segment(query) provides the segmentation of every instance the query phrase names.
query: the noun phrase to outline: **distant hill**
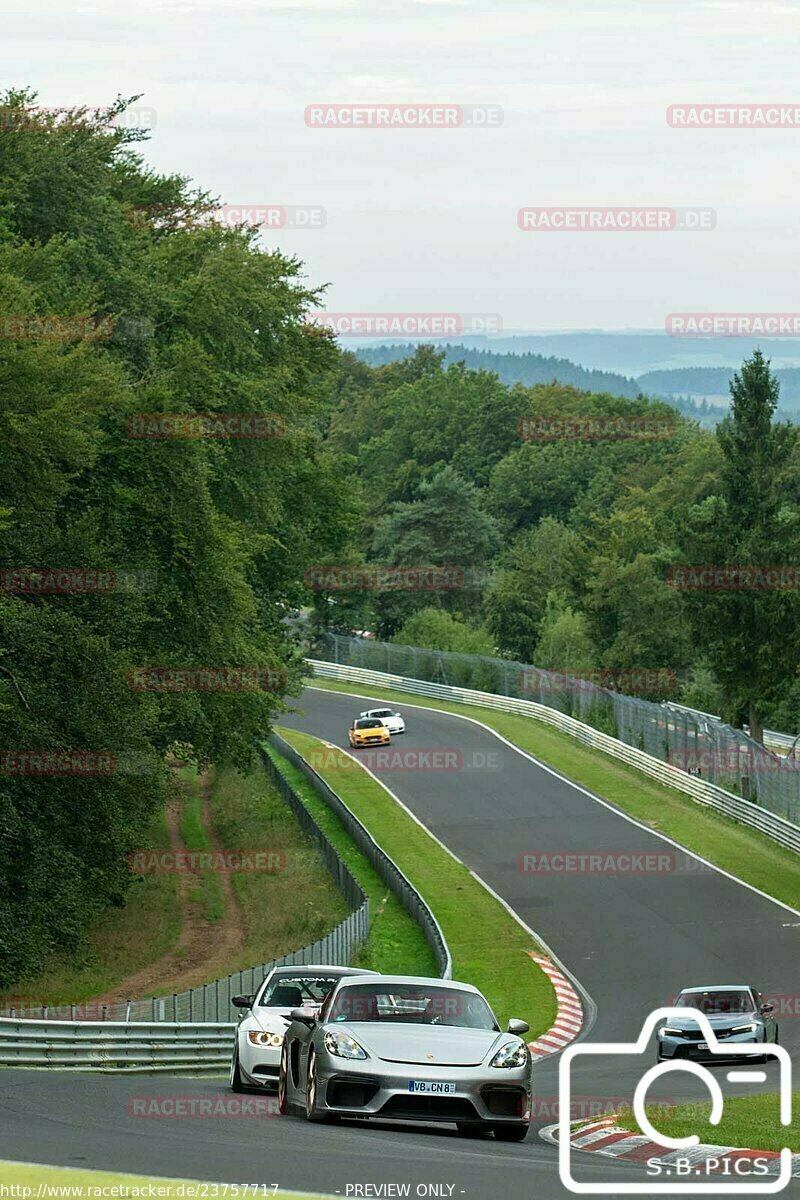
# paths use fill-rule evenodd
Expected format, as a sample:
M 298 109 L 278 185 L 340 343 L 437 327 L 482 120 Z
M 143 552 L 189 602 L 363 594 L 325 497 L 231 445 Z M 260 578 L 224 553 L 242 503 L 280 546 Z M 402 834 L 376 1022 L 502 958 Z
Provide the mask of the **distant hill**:
M 641 390 L 637 381 L 616 373 L 584 368 L 566 359 L 544 356 L 533 353 L 500 353 L 470 348 L 462 344 L 447 344 L 436 348 L 445 350 L 445 363 L 463 362 L 468 369 L 494 372 L 507 385 L 518 383 L 530 386 L 555 380 L 587 391 L 608 393 L 634 399 Z M 417 348 L 416 344 L 386 345 L 356 350 L 357 356 L 369 365 L 375 367 L 400 360 L 414 354 Z
M 605 331 L 601 330 L 576 330 L 572 331 L 530 333 L 515 330 L 501 335 L 465 335 L 458 340 L 466 348 L 502 355 L 513 354 L 522 357 L 529 353 L 568 361 L 588 369 L 607 371 L 629 377 L 656 370 L 690 367 L 736 367 L 759 346 L 776 368 L 782 363 L 789 367 L 800 367 L 800 338 L 714 337 L 692 338 L 671 336 L 656 330 Z M 380 344 L 401 347 L 401 339 L 386 339 Z M 379 349 L 373 341 L 360 343 L 362 349 Z M 443 344 L 436 339 L 425 339 L 426 343 Z M 349 342 L 350 349 L 358 343 Z
M 638 384 L 647 394 L 699 396 L 729 396 L 729 385 L 734 369 L 725 367 L 689 367 L 686 368 L 650 371 L 638 377 Z M 775 373 L 781 385 L 780 402 L 782 409 L 800 410 L 800 369 L 776 367 Z

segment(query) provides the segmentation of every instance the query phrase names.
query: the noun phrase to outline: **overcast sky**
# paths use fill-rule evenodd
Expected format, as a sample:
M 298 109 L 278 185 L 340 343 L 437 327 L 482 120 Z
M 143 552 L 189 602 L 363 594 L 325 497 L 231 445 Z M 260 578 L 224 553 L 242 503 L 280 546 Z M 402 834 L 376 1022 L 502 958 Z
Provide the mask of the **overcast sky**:
M 794 0 L 490 0 L 281 0 L 102 0 L 98 3 L 33 3 L 5 6 L 0 60 L 7 85 L 35 87 L 42 105 L 107 104 L 118 94 L 142 93 L 156 120 L 145 154 L 155 169 L 186 174 L 231 205 L 317 205 L 327 212 L 324 229 L 273 231 L 266 242 L 303 259 L 312 284 L 330 283 L 326 308 L 339 312 L 450 312 L 499 314 L 504 329 L 661 328 L 672 311 L 799 310 L 794 242 L 800 223 L 797 194 L 800 129 L 675 129 L 666 124 L 667 106 L 682 103 L 799 103 L 800 4 Z M 716 210 L 716 229 L 705 232 L 521 232 L 516 219 L 521 206 L 707 206 Z M 303 118 L 308 104 L 390 102 L 501 106 L 503 123 L 487 129 L 310 129 Z

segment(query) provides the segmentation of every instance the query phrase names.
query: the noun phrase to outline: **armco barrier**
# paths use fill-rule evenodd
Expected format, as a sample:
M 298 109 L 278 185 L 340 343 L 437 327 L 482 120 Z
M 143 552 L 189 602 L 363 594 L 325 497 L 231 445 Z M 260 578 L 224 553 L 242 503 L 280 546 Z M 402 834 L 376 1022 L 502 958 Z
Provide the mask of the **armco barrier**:
M 224 1019 L 231 1011 L 231 997 L 238 992 L 252 995 L 272 966 L 314 963 L 347 964 L 356 945 L 366 940 L 369 929 L 369 901 L 317 823 L 266 752 L 261 753 L 266 772 L 292 808 L 302 828 L 314 839 L 343 894 L 360 907 L 324 938 L 291 954 L 181 994 L 144 1001 L 114 1001 L 99 1006 L 107 1019 L 97 1021 L 75 1020 L 76 1011 L 88 1006 L 74 1005 L 64 1010 L 42 1008 L 39 1020 L 20 1014 L 0 1020 L 0 1066 L 123 1073 L 176 1072 L 215 1073 L 228 1070 L 236 1022 Z M 304 775 L 336 814 L 403 906 L 420 923 L 443 978 L 451 978 L 451 956 L 439 925 L 427 905 L 392 859 L 387 856 L 341 799 L 284 739 L 273 733 L 271 741 Z
M 448 979 L 452 977 L 452 964 L 450 952 L 437 920 L 423 899 L 394 861 L 389 857 L 345 803 L 292 746 L 274 731 L 270 737 L 270 743 L 302 772 L 346 828 L 352 839 L 370 861 L 378 873 L 405 909 L 419 924 L 434 955 L 440 977 Z
M 604 686 L 588 677 L 549 670 L 505 658 L 437 650 L 325 632 L 319 636 L 316 649 L 308 654 L 332 663 L 539 704 L 588 725 L 656 759 L 682 769 L 725 792 L 758 803 L 758 807 L 800 828 L 800 760 L 793 754 L 776 755 L 742 729 L 736 729 L 717 718 L 666 699 L 650 700 L 643 696 L 649 688 L 662 695 L 678 685 L 669 672 L 652 670 L 610 672 L 619 686 Z
M 800 827 L 710 783 L 704 781 L 552 708 L 534 702 L 414 679 L 371 670 L 312 659 L 307 661 L 317 676 L 355 683 L 380 690 L 395 690 L 532 717 L 570 735 L 583 744 L 620 760 L 664 784 L 689 795 L 698 802 L 721 812 L 738 822 L 755 828 L 790 850 L 800 852 Z
M 6 1056 L 8 1024 L 24 1025 L 24 1035 L 43 1052 L 48 1042 L 47 1030 L 98 1026 L 109 1031 L 120 1022 L 133 1022 L 135 1033 L 170 1021 L 174 1027 L 206 1031 L 234 1027 L 230 1022 L 236 1012 L 229 1001 L 237 994 L 253 995 L 274 966 L 301 966 L 307 962 L 328 962 L 342 966 L 347 965 L 356 947 L 367 940 L 369 929 L 369 900 L 308 810 L 267 756 L 263 765 L 273 784 L 294 813 L 302 829 L 316 845 L 339 889 L 354 911 L 319 941 L 276 959 L 172 995 L 155 997 L 150 1000 L 128 1000 L 124 998 L 56 1006 L 30 1006 L 0 999 L 0 1067 L 20 1061 L 16 1050 L 9 1061 Z M 146 1047 L 126 1042 L 128 1052 L 142 1055 L 142 1061 L 154 1062 L 154 1054 L 168 1054 L 161 1045 L 151 1054 Z M 210 1050 L 200 1051 L 206 1066 L 214 1066 L 220 1059 L 214 1044 Z M 101 1040 L 107 1045 L 117 1036 L 107 1031 Z M 64 1050 L 64 1038 L 71 1035 L 60 1032 L 59 1045 Z M 43 1038 L 34 1024 L 47 1027 Z M 230 1040 L 234 1033 L 229 1033 L 226 1054 L 230 1056 Z M 206 1045 L 201 1038 L 198 1047 Z
M 205 1073 L 227 1070 L 230 1063 L 235 1022 L 199 1024 L 155 1022 L 84 1022 L 2 1019 L 0 1023 L 0 1065 L 21 1068 L 53 1068 L 62 1070 L 134 1073 L 168 1072 L 185 1073 Z

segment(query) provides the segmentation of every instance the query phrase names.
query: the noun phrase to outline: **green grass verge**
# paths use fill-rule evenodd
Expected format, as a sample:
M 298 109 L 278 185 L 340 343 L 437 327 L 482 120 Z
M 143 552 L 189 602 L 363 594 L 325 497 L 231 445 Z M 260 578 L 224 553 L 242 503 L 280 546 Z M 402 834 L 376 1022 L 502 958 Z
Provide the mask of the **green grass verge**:
M 230 878 L 245 919 L 245 941 L 239 957 L 227 969 L 234 971 L 281 956 L 321 938 L 347 916 L 350 908 L 333 881 L 317 848 L 300 828 L 292 812 L 267 777 L 260 762 L 246 776 L 232 769 L 217 771 L 211 777 L 209 801 L 216 834 L 225 850 L 276 852 L 285 854 L 285 867 L 272 871 L 234 871 Z
M 301 799 L 370 900 L 370 928 L 367 942 L 354 954 L 351 965 L 384 972 L 428 976 L 437 974 L 435 958 L 419 926 L 390 891 L 367 857 L 360 851 L 336 816 L 298 768 L 271 747 L 265 746 L 267 753 Z
M 225 1196 L 230 1200 L 251 1200 L 254 1194 L 252 1183 L 247 1189 L 243 1185 L 219 1184 L 100 1171 L 24 1164 L 0 1160 L 0 1184 L 19 1190 L 7 1193 L 23 1199 L 36 1196 L 39 1187 L 43 1195 L 53 1197 L 63 1194 L 55 1189 L 70 1188 L 69 1195 L 78 1200 L 97 1200 L 99 1189 L 107 1189 L 104 1194 L 109 1197 L 113 1195 L 125 1197 L 147 1196 L 152 1183 L 155 1193 L 164 1200 L 190 1200 L 204 1197 Z M 300 1200 L 319 1194 L 290 1192 L 279 1189 L 280 1200 Z M 257 1196 L 272 1196 L 271 1184 L 257 1188 Z M 109 1190 L 113 1187 L 120 1189 L 113 1193 Z M 20 1189 L 31 1188 L 27 1193 Z
M 793 1124 L 780 1126 L 778 1094 L 762 1094 L 745 1097 L 726 1098 L 721 1123 L 715 1126 L 708 1123 L 712 1104 L 699 1102 L 671 1107 L 646 1105 L 647 1116 L 658 1131 L 673 1138 L 697 1135 L 701 1142 L 764 1151 L 779 1151 L 786 1145 L 795 1153 L 800 1152 L 800 1092 L 793 1095 Z M 631 1110 L 624 1109 L 619 1112 L 619 1127 L 642 1133 Z
M 646 825 L 662 833 L 749 884 L 795 908 L 800 907 L 800 857 L 747 826 L 741 825 L 712 809 L 706 808 L 682 793 L 651 780 L 647 776 L 601 752 L 583 747 L 574 739 L 533 718 L 501 713 L 495 710 L 425 698 L 389 689 L 384 693 L 368 688 L 378 701 L 396 706 L 414 704 L 475 718 L 564 775 L 606 799 Z M 310 683 L 315 687 L 363 696 L 366 690 L 362 686 L 315 678 Z
M 325 765 L 317 765 L 322 742 L 296 730 L 280 729 L 282 736 L 304 755 L 315 751 L 315 768 L 347 804 L 389 856 L 397 863 L 433 910 L 452 954 L 454 979 L 472 982 L 486 995 L 503 1026 L 511 1016 L 528 1020 L 534 1038 L 553 1025 L 557 1008 L 555 994 L 549 980 L 527 953 L 538 948 L 529 936 L 500 903 L 470 873 L 467 868 L 450 856 L 372 777 L 343 752 L 336 749 L 325 755 Z
M 177 899 L 178 881 L 174 872 L 153 872 L 137 878 L 128 891 L 124 907 L 107 909 L 86 941 L 73 954 L 51 955 L 39 973 L 0 992 L 0 1006 L 5 1007 L 9 999 L 35 1004 L 42 1002 L 51 1004 L 74 1003 L 100 996 L 113 996 L 116 984 L 169 951 L 176 943 L 180 933 L 180 917 Z M 170 844 L 163 811 L 155 815 L 143 843 L 145 847 L 163 847 Z
M 213 847 L 203 822 L 202 809 L 203 794 L 201 782 L 194 768 L 184 768 L 177 772 L 185 787 L 180 828 L 181 836 L 188 851 L 195 852 L 209 851 Z M 202 906 L 204 919 L 211 924 L 219 921 L 224 917 L 226 908 L 225 899 L 218 875 L 212 870 L 197 871 L 198 886 L 190 891 L 189 900 Z

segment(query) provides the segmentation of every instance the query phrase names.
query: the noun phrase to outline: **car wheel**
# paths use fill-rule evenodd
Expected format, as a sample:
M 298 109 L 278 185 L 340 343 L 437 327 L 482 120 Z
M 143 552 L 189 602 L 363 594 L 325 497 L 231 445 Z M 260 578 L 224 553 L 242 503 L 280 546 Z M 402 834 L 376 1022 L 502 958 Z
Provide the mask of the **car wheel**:
M 520 1142 L 526 1139 L 529 1129 L 529 1124 L 494 1124 L 492 1127 L 496 1140 L 512 1142 Z
M 477 1122 L 457 1122 L 457 1132 L 459 1136 L 472 1138 L 485 1137 L 491 1132 L 491 1126 Z
M 320 1111 L 317 1104 L 317 1091 L 318 1085 L 317 1076 L 316 1055 L 312 1046 L 309 1052 L 307 1071 L 306 1096 L 305 1114 L 308 1121 L 313 1122 L 320 1122 L 325 1120 L 325 1113 Z
M 242 1093 L 247 1090 L 242 1079 L 240 1069 L 238 1049 L 234 1051 L 232 1062 L 230 1076 L 230 1086 L 234 1093 Z
M 282 1048 L 277 1090 L 278 1102 L 278 1111 L 283 1116 L 290 1116 L 295 1106 L 288 1101 L 288 1053 L 285 1039 Z

